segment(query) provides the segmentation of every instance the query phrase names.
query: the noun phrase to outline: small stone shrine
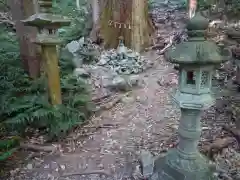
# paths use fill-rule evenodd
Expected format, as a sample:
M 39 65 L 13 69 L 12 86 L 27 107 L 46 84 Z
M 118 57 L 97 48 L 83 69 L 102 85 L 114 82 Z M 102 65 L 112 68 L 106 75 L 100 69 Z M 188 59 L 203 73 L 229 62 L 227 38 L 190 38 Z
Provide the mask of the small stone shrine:
M 218 47 L 214 42 L 206 40 L 205 36 L 209 21 L 198 13 L 193 18 L 188 21 L 187 28 L 190 41 L 179 44 L 174 48 L 168 50 L 165 55 L 168 61 L 175 64 L 179 64 L 179 87 L 173 94 L 173 100 L 181 109 L 181 113 L 180 124 L 178 129 L 179 137 L 179 143 L 177 147 L 169 151 L 165 157 L 157 158 L 154 163 L 154 168 L 150 180 L 210 180 L 214 179 L 213 173 L 214 169 L 209 163 L 208 159 L 203 156 L 198 150 L 198 144 L 201 134 L 201 112 L 213 105 L 215 101 L 211 93 L 212 76 L 214 71 L 215 66 L 229 59 L 231 53 L 226 49 Z

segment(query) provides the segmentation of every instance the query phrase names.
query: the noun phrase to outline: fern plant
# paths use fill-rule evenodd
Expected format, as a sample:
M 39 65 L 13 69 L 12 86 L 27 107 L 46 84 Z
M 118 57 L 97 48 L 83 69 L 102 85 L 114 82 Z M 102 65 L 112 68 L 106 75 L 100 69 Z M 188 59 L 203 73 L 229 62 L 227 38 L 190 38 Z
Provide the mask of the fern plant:
M 16 43 L 16 37 L 11 33 L 6 33 L 6 29 L 4 30 L 0 28 L 2 31 L 0 37 L 0 51 L 1 55 L 0 60 L 1 65 L 0 70 L 1 70 L 0 79 L 0 98 L 1 108 L 0 106 L 1 127 L 3 127 L 14 134 L 21 132 L 24 132 L 26 127 L 44 128 L 44 129 L 48 134 L 50 138 L 56 137 L 60 134 L 65 134 L 68 129 L 85 121 L 91 111 L 90 106 L 90 98 L 87 85 L 82 81 L 77 80 L 77 78 L 72 75 L 72 65 L 65 62 L 71 62 L 71 60 L 61 59 L 60 63 L 61 71 L 61 82 L 63 101 L 63 105 L 54 106 L 50 105 L 48 101 L 46 85 L 46 78 L 43 76 L 37 80 L 31 80 L 23 71 L 20 63 L 18 46 Z
M 19 138 L 16 138 L 12 137 L 14 138 L 5 139 L 1 140 L 0 143 L 0 162 L 2 162 L 6 160 L 13 155 L 14 151 L 15 153 L 17 149 L 17 147 L 19 144 Z
M 82 81 L 71 75 L 73 71 L 74 67 L 70 59 L 60 59 L 61 77 L 61 83 L 63 103 L 62 105 L 53 106 L 49 104 L 47 93 L 46 78 L 43 76 L 36 80 L 31 80 L 23 70 L 19 54 L 19 45 L 16 43 L 17 41 L 15 33 L 11 29 L 7 29 L 3 24 L 0 27 L 0 82 L 0 146 L 0 162 L 5 160 L 14 153 L 19 142 L 19 140 L 8 138 L 10 136 L 23 135 L 27 127 L 37 128 L 49 135 L 49 138 L 53 140 L 54 137 L 60 137 L 66 134 L 67 131 L 76 125 L 78 125 L 85 121 L 91 113 L 92 104 L 91 104 L 89 92 L 89 87 Z M 87 19 L 86 12 L 84 8 L 80 10 L 76 11 L 75 4 L 68 0 L 64 1 L 56 0 L 54 11 L 73 18 L 72 25 L 59 34 L 64 38 L 66 43 L 72 40 L 77 39 L 87 34 L 89 30 L 85 23 Z M 82 5 L 88 1 L 81 0 Z

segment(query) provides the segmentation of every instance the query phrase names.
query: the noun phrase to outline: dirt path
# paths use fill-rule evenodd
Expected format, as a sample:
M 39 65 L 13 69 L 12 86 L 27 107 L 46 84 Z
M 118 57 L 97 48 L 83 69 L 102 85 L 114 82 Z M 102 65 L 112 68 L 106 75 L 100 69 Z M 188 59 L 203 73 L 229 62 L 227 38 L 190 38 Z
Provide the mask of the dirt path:
M 65 144 L 64 150 L 60 155 L 56 156 L 50 155 L 44 158 L 43 162 L 36 159 L 25 167 L 24 177 L 18 177 L 21 179 L 33 179 L 34 176 L 37 180 L 56 178 L 66 173 L 75 172 L 87 172 L 101 169 L 113 175 L 112 179 L 122 179 L 119 177 L 131 178 L 133 172 L 136 167 L 138 153 L 140 149 L 146 148 L 155 154 L 166 151 L 166 147 L 172 147 L 171 141 L 167 142 L 171 137 L 172 133 L 176 131 L 177 126 L 178 110 L 171 105 L 171 99 L 169 96 L 170 89 L 174 86 L 164 82 L 162 83 L 166 85 L 159 85 L 158 80 L 164 76 L 168 79 L 175 78 L 172 68 L 164 61 L 158 60 L 155 67 L 140 75 L 144 79 L 145 85 L 141 88 L 132 90 L 127 97 L 124 97 L 113 109 L 103 112 L 100 116 L 91 118 L 91 126 L 98 126 L 102 124 L 117 124 L 118 127 L 102 128 L 87 137 L 76 140 L 69 145 Z M 93 180 L 101 178 L 97 175 L 87 175 L 86 177 L 76 176 L 75 179 Z M 148 56 L 154 59 L 156 56 L 154 52 L 148 54 Z M 68 139 L 72 139 L 77 133 L 73 133 Z M 68 178 L 59 178 L 63 180 Z M 27 174 L 32 176 L 26 177 Z
M 172 105 L 172 101 L 170 95 L 171 89 L 176 87 L 176 80 L 177 74 L 173 69 L 173 65 L 167 63 L 162 56 L 155 61 L 153 61 L 157 58 L 156 51 L 150 51 L 144 55 L 154 62 L 154 67 L 139 75 L 144 82 L 142 87 L 134 89 L 121 99 L 119 103 L 111 109 L 104 111 L 98 116 L 91 118 L 88 125 L 77 130 L 71 134 L 62 143 L 61 149 L 53 154 L 44 155 L 40 153 L 37 157 L 31 155 L 31 160 L 20 169 L 13 171 L 10 180 L 109 180 L 137 180 L 136 175 L 138 164 L 139 151 L 143 149 L 147 149 L 155 155 L 164 154 L 168 149 L 173 147 L 177 144 L 176 135 L 176 131 L 178 126 L 179 112 L 179 108 Z M 157 43 L 164 41 L 170 37 L 173 31 L 181 29 L 184 19 L 184 13 L 170 8 L 166 6 L 165 8 L 157 8 L 153 9 L 153 17 L 158 28 L 156 35 Z M 225 109 L 220 98 L 217 102 L 216 106 L 211 108 L 204 113 L 203 120 L 203 133 L 201 139 L 200 146 L 206 142 L 210 141 L 223 136 L 222 125 L 230 122 L 228 116 L 222 112 L 216 111 L 216 109 Z M 61 177 L 69 173 L 87 173 L 97 171 L 97 174 L 78 175 L 70 177 Z M 106 126 L 101 128 L 95 128 L 93 127 Z M 223 162 L 228 156 L 222 158 Z
M 94 131 L 94 128 L 84 127 L 71 134 L 63 144 L 61 153 L 36 157 L 19 172 L 17 177 L 12 176 L 14 180 L 35 180 L 52 180 L 56 179 L 61 180 L 73 179 L 80 180 L 95 180 L 108 179 L 106 176 L 96 175 L 77 176 L 71 177 L 60 177 L 64 174 L 78 172 L 89 172 L 97 170 L 102 170 L 106 173 L 110 174 L 109 179 L 113 180 L 121 180 L 134 179 L 134 173 L 137 165 L 139 150 L 144 149 L 150 150 L 153 154 L 158 155 L 165 152 L 169 148 L 174 146 L 174 141 L 172 136 L 177 129 L 179 113 L 179 109 L 173 106 L 169 95 L 171 88 L 176 87 L 176 74 L 171 65 L 166 62 L 162 57 L 154 62 L 157 56 L 155 51 L 145 53 L 146 57 L 152 59 L 155 64 L 153 68 L 139 75 L 144 80 L 144 84 L 141 88 L 133 89 L 127 96 L 122 98 L 120 102 L 116 106 L 109 110 L 102 112 L 100 116 L 94 117 L 90 120 L 90 126 L 96 127 L 100 125 L 118 125 L 115 127 L 104 127 Z M 162 24 L 157 32 L 164 40 L 171 35 L 168 33 L 173 31 L 173 23 L 176 30 L 179 28 L 178 24 L 172 22 L 174 21 L 169 20 L 170 23 L 161 21 Z M 155 18 L 157 21 L 161 16 L 161 19 L 172 18 L 177 21 L 183 16 L 174 16 L 173 11 L 165 12 L 164 10 L 160 10 Z M 87 136 L 76 138 L 84 129 L 89 131 Z

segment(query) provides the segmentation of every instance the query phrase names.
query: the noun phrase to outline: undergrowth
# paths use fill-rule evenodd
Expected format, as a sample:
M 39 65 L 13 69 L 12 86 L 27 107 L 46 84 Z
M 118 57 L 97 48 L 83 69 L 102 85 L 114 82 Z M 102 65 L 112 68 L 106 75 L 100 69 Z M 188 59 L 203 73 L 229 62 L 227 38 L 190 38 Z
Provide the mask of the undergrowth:
M 87 85 L 82 81 L 73 76 L 72 74 L 74 66 L 73 65 L 71 59 L 60 59 L 60 67 L 61 83 L 63 103 L 62 105 L 53 106 L 49 103 L 47 93 L 46 79 L 43 74 L 38 80 L 33 80 L 29 78 L 22 68 L 19 53 L 19 46 L 14 32 L 13 32 L 2 25 L 0 28 L 0 73 L 0 118 L 0 161 L 6 160 L 15 150 L 19 138 L 15 138 L 25 135 L 26 129 L 30 127 L 33 128 L 40 129 L 43 133 L 47 134 L 50 140 L 53 140 L 66 134 L 69 129 L 84 122 L 91 113 L 91 103 Z M 79 19 L 81 23 L 77 22 L 73 22 L 72 24 L 62 35 L 67 42 L 82 36 L 86 34 L 85 27 L 79 27 L 83 20 Z M 78 11 L 78 13 L 72 15 L 78 16 L 81 11 Z
M 6 29 L 1 29 L 0 41 L 2 48 L 0 50 L 1 55 L 0 60 L 1 65 L 0 70 L 1 71 L 0 78 L 0 99 L 1 105 L 0 109 L 1 125 L 1 129 L 11 130 L 12 134 L 23 132 L 27 126 L 42 127 L 47 127 L 46 130 L 50 137 L 58 136 L 60 132 L 66 132 L 69 128 L 82 122 L 86 119 L 86 115 L 89 110 L 88 103 L 90 99 L 87 85 L 77 79 L 72 75 L 72 65 L 70 60 L 60 59 L 61 75 L 61 85 L 62 89 L 63 105 L 55 106 L 50 105 L 48 100 L 45 75 L 36 80 L 31 80 L 24 72 L 21 66 L 19 55 L 19 51 L 15 35 L 11 33 L 6 33 Z
M 92 19 L 88 17 L 92 16 L 91 15 L 90 9 L 88 5 L 89 4 L 88 0 L 79 0 L 79 6 L 80 4 L 79 10 L 76 6 L 76 1 L 68 0 L 54 0 L 54 2 L 53 9 L 54 13 L 61 14 L 68 17 L 72 19 L 71 25 L 69 27 L 65 27 L 58 30 L 59 34 L 65 41 L 65 43 L 68 43 L 73 40 L 80 39 L 81 37 L 88 36 L 90 31 L 92 27 Z

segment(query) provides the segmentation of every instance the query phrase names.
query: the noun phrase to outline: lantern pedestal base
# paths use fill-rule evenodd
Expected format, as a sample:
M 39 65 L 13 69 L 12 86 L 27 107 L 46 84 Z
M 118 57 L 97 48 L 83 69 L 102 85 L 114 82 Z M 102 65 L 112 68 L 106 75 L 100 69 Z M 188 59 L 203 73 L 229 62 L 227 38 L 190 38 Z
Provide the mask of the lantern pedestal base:
M 154 165 L 154 172 L 152 176 L 151 175 L 150 180 L 215 180 L 217 179 L 213 177 L 213 170 L 211 170 L 210 166 L 207 159 L 203 157 L 200 153 L 198 153 L 193 157 L 188 159 L 184 157 L 184 158 L 180 156 L 180 155 L 176 149 L 173 149 L 164 157 L 159 158 L 155 160 Z

